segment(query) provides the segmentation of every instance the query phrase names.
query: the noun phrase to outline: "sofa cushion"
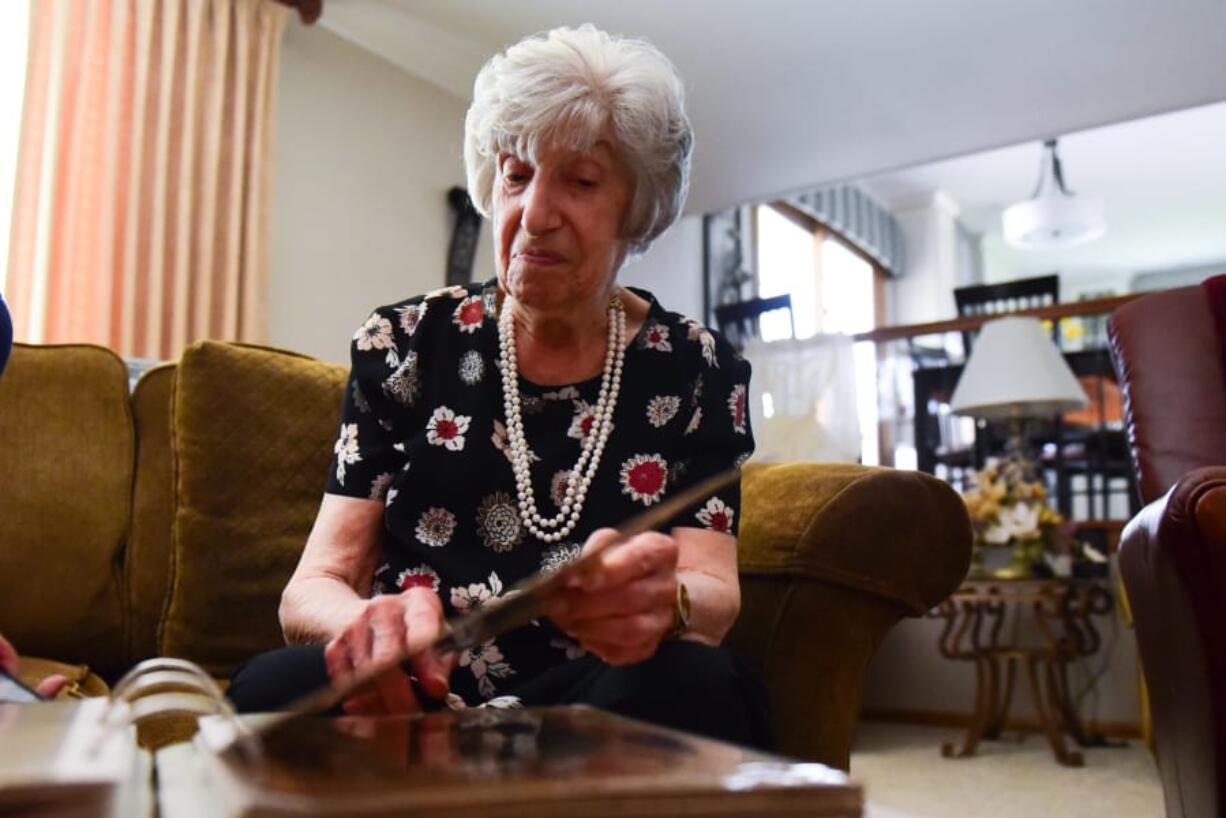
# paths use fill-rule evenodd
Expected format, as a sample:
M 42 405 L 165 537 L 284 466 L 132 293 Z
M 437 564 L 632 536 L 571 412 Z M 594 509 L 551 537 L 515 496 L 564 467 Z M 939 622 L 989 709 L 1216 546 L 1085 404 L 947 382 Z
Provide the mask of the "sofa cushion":
M 168 609 L 160 631 L 161 653 L 195 660 L 216 676 L 228 676 L 236 664 L 259 652 L 284 644 L 277 616 L 280 595 L 300 555 L 321 500 L 347 372 L 341 367 L 290 353 L 243 345 L 201 341 L 185 351 L 178 366 L 172 404 L 176 496 L 173 535 L 173 573 Z
M 122 605 L 118 579 L 128 521 L 134 462 L 134 435 L 128 400 L 127 370 L 120 358 L 105 348 L 88 345 L 35 346 L 17 345 L 0 382 L 0 450 L 3 454 L 0 485 L 4 513 L 0 515 L 0 629 L 21 651 L 90 666 L 108 677 L 123 670 Z
M 124 593 L 127 604 L 127 660 L 130 665 L 158 654 L 157 631 L 169 597 L 172 555 L 171 549 L 174 506 L 174 477 L 171 447 L 171 399 L 176 369 L 175 364 L 163 364 L 144 373 L 133 390 L 131 402 L 137 438 L 137 466 L 132 503 L 132 519 L 125 562 Z

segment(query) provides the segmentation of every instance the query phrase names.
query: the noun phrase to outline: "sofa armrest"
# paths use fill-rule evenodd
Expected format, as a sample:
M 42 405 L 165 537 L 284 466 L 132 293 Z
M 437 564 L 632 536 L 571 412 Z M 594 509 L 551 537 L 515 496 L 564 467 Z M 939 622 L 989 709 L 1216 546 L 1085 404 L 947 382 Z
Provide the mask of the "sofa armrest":
M 1166 495 L 1148 504 L 1124 529 L 1119 552 L 1119 564 L 1132 612 L 1138 647 L 1151 703 L 1155 746 L 1169 816 L 1186 816 L 1226 813 L 1226 634 L 1220 625 L 1226 621 L 1226 465 L 1195 469 L 1176 482 Z
M 970 561 L 972 537 L 969 518 L 960 496 L 946 483 L 921 472 L 842 464 L 796 463 L 746 466 L 742 484 L 742 518 L 739 546 L 741 575 L 795 575 L 819 580 L 891 600 L 916 617 L 924 614 L 954 591 L 965 577 Z
M 886 633 L 904 615 L 922 615 L 954 591 L 970 565 L 971 528 L 965 506 L 954 490 L 929 475 L 871 467 L 798 463 L 748 466 L 743 474 L 739 562 L 743 606 L 725 644 L 765 681 L 771 700 L 776 737 L 781 752 L 846 769 L 867 667 Z

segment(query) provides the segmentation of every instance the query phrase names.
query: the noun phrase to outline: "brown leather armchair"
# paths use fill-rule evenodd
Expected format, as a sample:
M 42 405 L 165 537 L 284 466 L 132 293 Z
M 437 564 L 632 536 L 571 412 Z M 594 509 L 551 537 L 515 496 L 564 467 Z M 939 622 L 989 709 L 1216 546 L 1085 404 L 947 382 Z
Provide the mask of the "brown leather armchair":
M 1202 285 L 1149 294 L 1118 309 L 1109 320 L 1110 343 L 1123 394 L 1131 453 L 1144 509 L 1126 526 L 1120 546 L 1119 565 L 1132 609 L 1139 651 L 1151 702 L 1155 747 L 1168 818 L 1226 816 L 1226 388 L 1222 353 L 1207 295 Z

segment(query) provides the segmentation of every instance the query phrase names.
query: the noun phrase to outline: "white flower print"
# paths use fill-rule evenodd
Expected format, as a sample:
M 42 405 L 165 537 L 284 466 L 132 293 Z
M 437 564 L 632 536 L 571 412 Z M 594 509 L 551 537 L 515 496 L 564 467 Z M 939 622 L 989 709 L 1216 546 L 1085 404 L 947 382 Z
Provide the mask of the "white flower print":
M 668 481 L 668 463 L 658 454 L 638 454 L 625 461 L 620 470 L 620 477 L 622 485 L 622 493 L 630 495 L 632 499 L 649 506 L 660 500 Z
M 450 589 L 450 603 L 457 612 L 469 612 L 479 608 L 492 599 L 501 595 L 503 590 L 503 584 L 496 572 L 491 572 L 488 578 L 489 582 L 488 586 L 484 583 L 473 583 L 466 586 L 458 586 Z
M 395 488 L 390 488 L 387 493 L 385 500 L 385 506 L 390 506 L 399 492 L 399 490 Z M 408 467 L 408 464 L 405 465 L 405 471 Z
M 664 352 L 668 352 L 672 350 L 672 346 L 668 339 L 669 337 L 669 328 L 657 322 L 654 322 L 644 329 L 642 340 L 643 345 L 651 349 Z
M 689 341 L 697 341 L 701 346 L 703 357 L 708 365 L 717 368 L 719 366 L 715 350 L 716 346 L 714 336 L 700 323 L 688 317 L 685 321 L 688 329 L 687 336 Z
M 510 494 L 497 492 L 484 498 L 479 505 L 477 513 L 477 531 L 485 545 L 497 552 L 507 552 L 523 540 L 523 532 L 517 507 Z
M 470 350 L 461 356 L 458 367 L 459 379 L 467 385 L 475 385 L 481 381 L 484 375 L 485 365 L 480 353 L 476 350 Z
M 438 591 L 440 584 L 440 578 L 436 571 L 428 565 L 423 564 L 407 569 L 399 573 L 396 582 L 397 587 L 401 592 L 413 587 L 425 587 L 434 592 Z
M 659 428 L 667 424 L 676 414 L 679 409 L 681 401 L 679 396 L 666 395 L 653 397 L 648 404 L 646 412 L 648 422 L 653 426 Z
M 567 659 L 571 660 L 580 658 L 586 655 L 587 651 L 577 642 L 573 639 L 565 636 L 553 637 L 550 642 L 550 646 L 557 649 L 563 650 Z
M 492 699 L 497 691 L 492 678 L 505 678 L 515 673 L 493 640 L 489 640 L 481 645 L 465 651 L 460 654 L 458 663 L 460 667 L 468 667 L 476 679 L 479 693 L 487 699 Z
M 383 381 L 382 388 L 387 396 L 404 406 L 409 407 L 414 406 L 421 390 L 420 378 L 418 371 L 418 357 L 416 351 L 409 351 L 393 372 Z
M 555 473 L 551 479 L 550 488 L 550 497 L 554 504 L 560 509 L 565 499 L 565 493 L 567 485 L 572 473 L 570 470 L 560 470 Z
M 427 306 L 424 302 L 419 304 L 412 304 L 397 308 L 396 311 L 400 316 L 399 321 L 402 331 L 408 336 L 412 336 L 415 332 L 420 322 L 425 316 L 427 310 Z
M 493 422 L 493 432 L 491 436 L 491 441 L 496 450 L 501 451 L 510 463 L 512 459 L 511 451 L 507 444 L 507 431 L 504 423 L 496 419 Z M 527 454 L 529 462 L 538 462 L 541 458 L 529 447 Z
M 573 386 L 565 386 L 559 390 L 546 392 L 542 393 L 541 398 L 546 401 L 555 400 L 575 400 L 579 398 L 580 394 L 577 388 Z
M 484 319 L 484 307 L 481 297 L 474 295 L 463 299 L 453 312 L 453 322 L 461 332 L 474 333 L 480 328 Z
M 745 464 L 753 454 L 749 451 L 745 451 L 738 455 L 734 461 L 734 465 L 739 468 Z
M 492 698 L 478 707 L 493 709 L 523 709 L 524 705 L 520 697 L 513 695 L 503 695 Z
M 685 435 L 689 435 L 698 429 L 701 422 L 702 412 L 701 407 L 696 407 L 684 432 Z
M 557 570 L 572 561 L 578 558 L 581 552 L 581 546 L 575 543 L 564 543 L 547 549 L 542 555 L 540 565 L 540 571 L 550 573 Z
M 695 516 L 708 530 L 724 533 L 730 533 L 735 512 L 732 508 L 728 506 L 718 497 L 710 497 L 704 507 L 697 512 Z
M 458 415 L 446 406 L 436 408 L 427 424 L 427 441 L 432 445 L 443 446 L 450 451 L 461 451 L 465 444 L 465 434 L 469 427 L 471 420 L 470 416 Z
M 390 320 L 381 316 L 376 312 L 370 316 L 364 324 L 354 334 L 353 339 L 356 343 L 358 349 L 362 351 L 369 351 L 373 349 L 390 349 L 393 343 L 392 328 Z
M 467 291 L 464 287 L 456 285 L 451 285 L 433 290 L 425 294 L 424 299 L 429 300 L 445 297 L 463 299 L 468 295 Z
M 376 476 L 372 481 L 370 489 L 369 499 L 374 500 L 383 500 L 395 475 L 389 472 L 385 472 Z
M 423 512 L 416 526 L 415 533 L 418 540 L 427 545 L 434 547 L 442 547 L 448 543 L 454 531 L 456 524 L 456 518 L 448 509 L 432 507 Z
M 358 428 L 356 423 L 341 424 L 339 438 L 334 445 L 334 452 L 336 456 L 337 464 L 336 475 L 338 483 L 343 486 L 346 472 L 346 466 L 362 461 L 358 446 Z
M 729 396 L 727 403 L 731 414 L 734 431 L 741 434 L 745 434 L 747 430 L 746 397 L 746 388 L 744 384 L 736 384 Z

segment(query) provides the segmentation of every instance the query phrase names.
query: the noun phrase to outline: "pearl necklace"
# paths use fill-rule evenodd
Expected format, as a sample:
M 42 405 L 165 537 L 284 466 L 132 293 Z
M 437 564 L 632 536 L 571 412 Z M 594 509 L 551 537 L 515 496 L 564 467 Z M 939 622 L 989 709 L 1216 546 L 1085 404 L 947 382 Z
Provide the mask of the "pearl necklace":
M 519 387 L 514 324 L 510 309 L 504 309 L 499 321 L 500 360 L 509 453 L 516 480 L 520 518 L 530 533 L 546 542 L 560 542 L 574 530 L 612 428 L 612 416 L 619 392 L 624 358 L 625 334 L 625 309 L 620 299 L 615 293 L 610 299 L 608 314 L 608 340 L 598 400 L 593 410 L 593 421 L 583 442 L 578 461 L 568 475 L 560 513 L 550 518 L 543 518 L 537 508 L 530 473 L 529 450 L 524 436 Z

